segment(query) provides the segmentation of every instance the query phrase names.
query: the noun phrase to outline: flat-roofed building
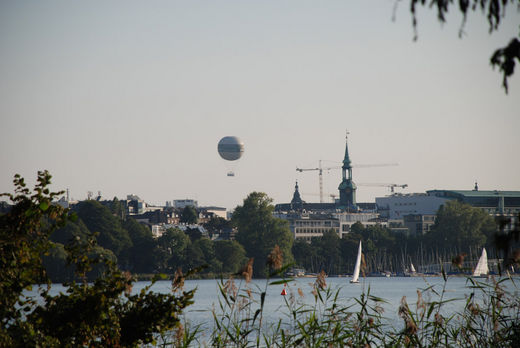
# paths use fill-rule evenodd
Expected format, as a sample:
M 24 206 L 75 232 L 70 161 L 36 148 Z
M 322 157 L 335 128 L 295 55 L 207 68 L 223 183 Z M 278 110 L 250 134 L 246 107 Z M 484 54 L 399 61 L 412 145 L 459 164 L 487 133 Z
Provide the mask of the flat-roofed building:
M 198 210 L 203 214 L 208 216 L 208 218 L 211 218 L 211 216 L 220 217 L 226 219 L 227 219 L 227 212 L 226 208 L 222 207 L 211 206 L 207 206 L 205 207 L 200 207 Z
M 173 200 L 173 207 L 180 209 L 182 209 L 188 206 L 192 206 L 196 208 L 198 207 L 198 203 L 196 200 L 190 199 L 179 199 L 177 200 Z
M 448 199 L 444 197 L 439 197 L 422 193 L 403 194 L 398 193 L 384 197 L 376 197 L 376 204 L 381 217 L 391 220 L 401 219 L 407 215 L 435 215 L 440 206 L 445 203 Z
M 479 207 L 491 214 L 516 214 L 520 213 L 520 191 L 476 190 L 430 190 L 426 193 L 431 197 L 436 197 L 447 200 L 448 199 L 455 199 L 475 207 Z
M 511 230 L 514 226 L 514 225 L 519 223 L 518 218 L 520 211 L 520 191 L 479 190 L 477 184 L 475 184 L 475 190 L 430 190 L 426 192 L 430 197 L 434 197 L 447 200 L 457 200 L 461 202 L 466 203 L 474 207 L 478 207 L 482 209 L 492 216 L 503 216 L 510 219 L 510 223 L 505 226 L 505 230 Z

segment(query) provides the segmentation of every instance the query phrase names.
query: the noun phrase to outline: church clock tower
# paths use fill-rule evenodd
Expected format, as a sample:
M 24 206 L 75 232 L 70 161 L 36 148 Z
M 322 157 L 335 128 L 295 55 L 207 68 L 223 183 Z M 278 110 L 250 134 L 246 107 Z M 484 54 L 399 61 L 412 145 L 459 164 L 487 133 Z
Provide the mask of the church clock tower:
M 339 208 L 346 210 L 357 210 L 356 201 L 356 186 L 352 180 L 352 168 L 348 150 L 348 131 L 346 134 L 346 146 L 342 169 L 342 180 L 338 188 L 339 192 Z

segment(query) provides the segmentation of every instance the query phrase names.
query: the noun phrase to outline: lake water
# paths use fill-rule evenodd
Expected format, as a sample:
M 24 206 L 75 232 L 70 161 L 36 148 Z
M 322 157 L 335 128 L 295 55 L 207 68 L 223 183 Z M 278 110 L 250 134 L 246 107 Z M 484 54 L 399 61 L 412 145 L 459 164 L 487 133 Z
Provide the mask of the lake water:
M 359 298 L 362 292 L 367 292 L 369 287 L 372 295 L 380 297 L 386 300 L 388 304 L 384 306 L 387 314 L 396 313 L 402 297 L 406 295 L 409 302 L 415 302 L 418 288 L 425 288 L 429 285 L 421 278 L 406 277 L 396 278 L 376 277 L 378 278 L 369 278 L 357 284 L 349 284 L 349 278 L 326 278 L 327 285 L 334 290 L 339 289 L 338 303 L 347 305 L 354 298 Z M 186 317 L 191 323 L 200 323 L 207 319 L 210 312 L 213 308 L 218 309 L 218 286 L 216 280 L 185 281 L 185 289 L 197 288 L 194 305 L 187 308 Z M 284 319 L 287 312 L 284 298 L 281 294 L 284 285 L 268 285 L 265 304 L 265 313 L 268 321 L 276 321 L 280 318 Z M 314 278 L 298 278 L 288 284 L 287 289 L 288 294 L 285 299 L 289 299 L 292 293 L 294 297 L 306 304 L 311 305 L 315 302 L 313 291 Z M 461 294 L 465 284 L 465 279 L 459 278 L 448 281 L 449 295 L 454 297 Z M 253 280 L 250 288 L 259 292 L 265 290 L 266 280 Z M 170 282 L 159 282 L 151 289 L 155 291 L 171 291 Z M 428 282 L 438 285 L 439 291 L 443 282 L 442 278 L 427 278 Z M 245 288 L 245 282 L 236 281 L 237 287 Z M 136 286 L 136 290 L 145 285 L 138 282 Z M 298 292 L 299 287 L 304 296 L 302 299 Z M 259 295 L 252 295 L 254 299 L 259 300 Z M 255 310 L 260 306 L 255 306 Z
M 402 298 L 404 295 L 412 311 L 417 301 L 417 290 L 423 290 L 431 286 L 439 293 L 443 292 L 443 288 L 445 285 L 444 299 L 460 299 L 460 301 L 451 302 L 443 306 L 443 311 L 447 313 L 463 309 L 467 296 L 472 291 L 467 286 L 467 280 L 463 277 L 450 277 L 445 284 L 443 277 L 373 277 L 361 279 L 359 284 L 349 284 L 350 278 L 342 278 L 330 277 L 326 278 L 327 286 L 335 291 L 339 289 L 338 303 L 346 306 L 354 303 L 354 298 L 360 298 L 361 294 L 370 291 L 371 295 L 379 297 L 387 301 L 381 305 L 389 324 L 396 325 L 401 323 L 397 313 Z M 303 303 L 310 305 L 315 304 L 315 298 L 312 292 L 315 278 L 298 278 L 287 284 L 288 295 L 282 296 L 283 285 L 274 285 L 268 286 L 264 310 L 266 321 L 272 323 L 282 319 L 288 320 L 286 300 L 293 294 L 294 298 Z M 197 288 L 194 305 L 187 308 L 185 315 L 186 320 L 192 324 L 210 325 L 207 320 L 211 318 L 211 310 L 215 309 L 218 314 L 218 296 L 219 292 L 216 280 L 194 280 L 185 282 L 185 290 Z M 157 282 L 151 290 L 155 291 L 171 291 L 170 282 Z M 264 291 L 266 284 L 266 280 L 252 280 L 251 290 L 262 289 L 257 292 Z M 431 292 L 422 293 L 424 300 L 439 300 L 439 297 Z M 245 282 L 236 281 L 237 287 L 245 288 Z M 145 285 L 138 282 L 135 291 Z M 508 282 L 510 290 L 515 291 L 512 283 Z M 303 299 L 298 293 L 298 287 L 303 294 Z M 261 299 L 259 295 L 252 295 L 257 300 Z M 478 281 L 491 283 L 482 278 Z M 254 307 L 253 313 L 259 306 Z M 520 291 L 516 290 L 517 296 Z
M 334 290 L 339 290 L 338 303 L 345 306 L 354 303 L 354 298 L 359 298 L 362 293 L 370 290 L 370 294 L 383 299 L 387 302 L 382 305 L 387 324 L 400 327 L 403 323 L 398 317 L 397 313 L 402 297 L 405 296 L 411 309 L 414 310 L 417 299 L 417 289 L 422 290 L 431 286 L 440 294 L 445 286 L 444 299 L 460 299 L 442 306 L 444 314 L 464 309 L 465 300 L 472 290 L 468 287 L 467 279 L 463 277 L 449 277 L 446 284 L 442 277 L 382 277 L 360 278 L 360 284 L 349 284 L 350 278 L 339 278 L 331 277 L 326 278 L 327 286 Z M 313 305 L 316 299 L 312 293 L 315 278 L 298 278 L 287 284 L 287 294 L 284 298 L 281 294 L 284 284 L 267 286 L 267 293 L 264 308 L 264 323 L 276 323 L 280 318 L 285 322 L 290 321 L 285 300 L 289 300 L 291 296 L 302 304 Z M 199 325 L 204 329 L 209 330 L 213 327 L 213 319 L 212 310 L 220 314 L 218 280 L 186 280 L 184 290 L 197 289 L 194 298 L 195 303 L 186 309 L 183 318 L 185 325 L 192 327 Z M 253 292 L 253 298 L 259 302 L 260 298 L 259 293 L 265 289 L 267 280 L 253 280 L 248 286 Z M 158 281 L 150 290 L 162 293 L 171 292 L 171 281 Z M 517 282 L 506 281 L 508 290 L 520 296 Z M 135 282 L 132 292 L 137 293 L 150 282 Z M 424 301 L 439 300 L 438 296 L 426 291 L 423 295 Z M 65 290 L 62 285 L 54 284 L 51 293 L 57 293 Z M 246 289 L 246 282 L 236 279 L 235 284 L 238 289 Z M 260 306 L 256 303 L 252 308 L 252 314 Z M 491 284 L 491 280 L 479 279 L 480 282 L 487 282 Z M 298 288 L 303 295 L 299 295 Z

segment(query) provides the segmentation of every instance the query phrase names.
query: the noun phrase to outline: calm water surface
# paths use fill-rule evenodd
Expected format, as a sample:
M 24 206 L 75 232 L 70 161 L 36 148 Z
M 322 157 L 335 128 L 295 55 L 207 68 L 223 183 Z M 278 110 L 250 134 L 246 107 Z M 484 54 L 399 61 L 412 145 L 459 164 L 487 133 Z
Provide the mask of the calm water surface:
M 387 318 L 388 324 L 395 326 L 400 325 L 397 310 L 404 295 L 411 309 L 414 310 L 417 299 L 417 289 L 422 290 L 432 286 L 438 293 L 442 293 L 445 286 L 444 299 L 460 299 L 443 306 L 443 312 L 448 313 L 461 310 L 464 306 L 466 296 L 470 294 L 472 290 L 467 287 L 467 280 L 463 277 L 450 277 L 445 285 L 443 277 L 389 277 L 376 277 L 361 279 L 359 284 L 349 284 L 350 278 L 338 278 L 330 277 L 325 279 L 328 286 L 335 291 L 339 290 L 338 301 L 340 305 L 351 305 L 355 303 L 354 298 L 359 298 L 362 293 L 370 291 L 370 294 L 382 298 L 387 302 L 382 305 L 384 309 L 383 317 Z M 281 296 L 284 285 L 271 285 L 267 287 L 267 293 L 264 308 L 264 322 L 274 324 L 281 318 L 284 322 L 290 321 L 285 300 L 289 300 L 291 296 L 301 304 L 314 305 L 315 299 L 312 293 L 315 278 L 298 278 L 287 285 L 288 296 Z M 185 324 L 192 326 L 201 325 L 202 328 L 212 328 L 213 324 L 212 310 L 220 314 L 218 280 L 186 280 L 185 285 L 185 290 L 196 289 L 194 304 L 185 309 L 184 318 Z M 266 280 L 254 280 L 248 285 L 243 281 L 235 280 L 236 287 L 244 290 L 247 286 L 253 291 L 253 297 L 257 302 L 256 306 L 252 307 L 252 314 L 259 307 L 260 293 L 266 288 Z M 150 290 L 162 293 L 171 292 L 171 281 L 158 281 Z M 135 282 L 132 292 L 136 293 L 149 284 L 149 282 Z M 430 292 L 422 294 L 425 300 L 439 300 L 439 297 Z M 65 288 L 59 284 L 54 284 L 51 293 L 65 292 Z M 508 288 L 520 296 L 518 289 L 511 282 L 507 280 Z M 303 293 L 303 297 L 299 296 L 298 288 Z M 486 283 L 485 279 L 478 280 Z
M 452 277 L 445 283 L 442 277 L 389 277 L 373 277 L 362 280 L 357 284 L 349 284 L 350 278 L 334 278 L 330 277 L 326 279 L 328 286 L 335 291 L 339 290 L 338 302 L 346 306 L 354 304 L 354 298 L 359 298 L 362 293 L 370 291 L 370 294 L 382 298 L 387 302 L 382 305 L 384 309 L 383 316 L 387 318 L 390 325 L 396 325 L 400 323 L 397 313 L 403 295 L 413 311 L 417 300 L 417 289 L 422 290 L 432 286 L 438 293 L 442 293 L 445 285 L 444 299 L 460 299 L 460 301 L 451 302 L 443 306 L 443 311 L 447 313 L 459 310 L 464 307 L 466 296 L 470 294 L 472 290 L 468 288 L 466 278 L 460 277 Z M 303 304 L 314 305 L 316 299 L 312 293 L 315 278 L 298 278 L 287 285 L 288 296 L 281 296 L 284 285 L 271 285 L 267 287 L 267 293 L 264 308 L 264 317 L 267 322 L 274 323 L 281 319 L 288 322 L 288 310 L 285 300 L 289 300 L 292 294 L 295 300 Z M 217 280 L 190 280 L 185 282 L 185 290 L 197 289 L 194 299 L 195 303 L 187 308 L 185 312 L 185 321 L 191 325 L 202 325 L 206 327 L 212 327 L 212 310 L 219 314 L 219 293 Z M 259 293 L 265 290 L 266 280 L 253 280 L 249 286 L 253 293 L 253 298 L 259 302 L 260 298 Z M 166 292 L 171 291 L 171 282 L 167 281 L 156 282 L 151 291 Z M 439 300 L 439 296 L 427 291 L 423 296 L 424 300 Z M 149 282 L 137 282 L 133 290 L 138 291 Z M 245 289 L 246 285 L 244 281 L 236 280 L 235 285 L 239 288 Z M 303 294 L 303 299 L 298 293 L 298 287 Z M 258 305 L 252 308 L 253 312 L 260 306 Z M 485 278 L 478 281 L 486 282 Z

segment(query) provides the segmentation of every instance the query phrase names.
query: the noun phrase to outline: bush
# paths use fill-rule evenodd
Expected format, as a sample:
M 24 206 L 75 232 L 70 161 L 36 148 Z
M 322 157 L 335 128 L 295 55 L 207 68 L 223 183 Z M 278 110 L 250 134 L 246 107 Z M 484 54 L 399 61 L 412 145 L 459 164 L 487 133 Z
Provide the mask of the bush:
M 76 218 L 68 210 L 52 203 L 53 199 L 63 192 L 50 192 L 48 187 L 51 177 L 47 171 L 38 172 L 37 183 L 32 193 L 27 189 L 23 178 L 16 174 L 14 181 L 15 194 L 4 194 L 15 204 L 8 213 L 0 217 L 0 246 L 2 251 L 0 259 L 0 346 L 43 346 L 47 347 L 98 346 L 136 346 L 154 342 L 159 336 L 180 326 L 180 315 L 185 307 L 191 304 L 195 290 L 182 293 L 178 286 L 174 286 L 174 292 L 167 294 L 156 294 L 149 291 L 155 280 L 138 294 L 131 296 L 131 289 L 134 279 L 131 275 L 120 271 L 111 256 L 96 246 L 94 236 L 73 239 L 71 243 L 61 248 L 48 240 L 53 231 L 65 225 L 68 220 Z M 60 254 L 61 261 L 66 254 L 66 262 L 74 269 L 76 281 L 64 284 L 67 288 L 66 294 L 50 295 L 50 280 L 45 271 L 42 258 L 49 253 L 53 256 Z M 39 303 L 24 294 L 24 290 L 30 290 L 33 284 L 47 283 L 47 287 L 40 288 L 39 293 L 44 302 Z M 101 273 L 93 283 L 87 283 L 87 275 L 93 271 Z M 183 279 L 179 275 L 176 285 Z

